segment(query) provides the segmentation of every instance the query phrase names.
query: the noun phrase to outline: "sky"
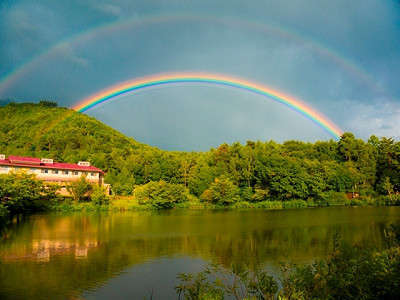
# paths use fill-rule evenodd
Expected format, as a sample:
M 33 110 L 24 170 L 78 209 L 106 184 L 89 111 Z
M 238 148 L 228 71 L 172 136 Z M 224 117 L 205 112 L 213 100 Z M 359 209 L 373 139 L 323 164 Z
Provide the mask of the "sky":
M 300 99 L 327 117 L 344 131 L 351 131 L 358 137 L 366 139 L 372 134 L 400 139 L 400 0 L 380 0 L 273 0 L 196 0 L 79 0 L 64 1 L 42 0 L 0 0 L 0 99 L 11 99 L 18 102 L 36 102 L 42 99 L 55 100 L 62 106 L 71 107 L 90 95 L 120 82 L 161 73 L 178 72 L 206 72 L 238 77 L 269 87 Z M 245 142 L 249 140 L 275 140 L 280 142 L 291 139 L 307 141 L 326 140 L 332 138 L 326 131 L 295 111 L 270 99 L 235 89 L 204 84 L 176 84 L 142 90 L 100 105 L 86 112 L 138 141 L 169 150 L 207 150 L 222 143 Z

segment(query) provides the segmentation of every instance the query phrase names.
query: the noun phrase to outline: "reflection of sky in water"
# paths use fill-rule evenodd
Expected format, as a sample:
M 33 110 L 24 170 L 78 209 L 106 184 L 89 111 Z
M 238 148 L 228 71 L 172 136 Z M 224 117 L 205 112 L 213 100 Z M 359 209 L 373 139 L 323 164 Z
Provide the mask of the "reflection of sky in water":
M 164 258 L 150 261 L 143 264 L 136 265 L 123 271 L 119 276 L 111 279 L 105 285 L 91 291 L 86 291 L 81 295 L 85 299 L 105 299 L 121 300 L 130 298 L 134 295 L 136 299 L 150 299 L 151 294 L 156 299 L 176 299 L 176 293 L 174 288 L 179 282 L 176 278 L 177 273 L 192 273 L 201 271 L 207 265 L 206 261 L 197 258 L 187 257 L 177 257 L 175 258 Z
M 126 295 L 136 290 L 145 296 L 151 291 L 150 287 L 155 286 L 160 291 L 172 292 L 177 272 L 198 272 L 205 263 L 216 262 L 228 267 L 233 263 L 243 263 L 251 266 L 262 264 L 276 271 L 281 261 L 309 262 L 318 257 L 323 257 L 332 249 L 333 237 L 338 233 L 345 242 L 380 247 L 383 243 L 383 229 L 386 224 L 400 221 L 400 207 L 384 207 L 379 208 L 336 208 L 271 211 L 256 210 L 248 211 L 170 211 L 156 214 L 145 212 L 99 214 L 87 215 L 83 214 L 34 216 L 20 224 L 16 224 L 6 232 L 8 237 L 0 245 L 0 259 L 3 263 L 0 269 L 0 294 L 12 295 L 17 294 L 24 298 L 63 298 L 67 295 L 83 295 L 96 298 L 100 294 L 109 295 L 116 293 Z M 21 287 L 20 281 L 27 283 Z

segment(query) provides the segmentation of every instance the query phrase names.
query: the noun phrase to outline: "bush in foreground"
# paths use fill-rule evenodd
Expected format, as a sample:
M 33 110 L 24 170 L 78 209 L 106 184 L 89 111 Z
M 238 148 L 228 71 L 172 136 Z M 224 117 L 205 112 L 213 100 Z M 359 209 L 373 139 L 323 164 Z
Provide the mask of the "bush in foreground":
M 180 299 L 223 299 L 227 297 L 235 299 L 349 299 L 400 299 L 400 226 L 393 226 L 385 230 L 388 249 L 377 252 L 371 249 L 365 249 L 355 246 L 335 246 L 331 254 L 324 260 L 318 260 L 312 264 L 300 265 L 286 265 L 282 267 L 280 277 L 273 277 L 265 271 L 257 269 L 251 272 L 247 267 L 233 266 L 229 270 L 215 264 L 196 274 L 181 274 L 177 276 L 181 283 L 175 287 Z

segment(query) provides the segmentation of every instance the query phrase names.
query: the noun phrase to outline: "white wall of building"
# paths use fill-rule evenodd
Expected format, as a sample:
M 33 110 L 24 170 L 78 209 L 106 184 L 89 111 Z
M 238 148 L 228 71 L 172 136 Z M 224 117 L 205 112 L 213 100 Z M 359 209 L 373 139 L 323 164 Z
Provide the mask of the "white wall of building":
M 4 166 L 0 166 L 0 174 L 7 174 L 11 172 L 25 172 L 29 174 L 33 174 L 37 176 L 38 179 L 46 180 L 47 179 L 58 179 L 62 180 L 65 179 L 66 181 L 75 179 L 80 178 L 83 174 L 89 180 L 93 181 L 94 180 L 98 180 L 101 173 L 97 172 L 77 171 L 69 170 L 37 168 L 33 167 L 22 167 Z

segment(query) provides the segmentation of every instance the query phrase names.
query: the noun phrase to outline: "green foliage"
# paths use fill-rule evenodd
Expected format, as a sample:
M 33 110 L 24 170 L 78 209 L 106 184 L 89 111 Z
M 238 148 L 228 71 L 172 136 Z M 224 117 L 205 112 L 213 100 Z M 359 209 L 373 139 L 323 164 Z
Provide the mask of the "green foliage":
M 281 201 L 261 201 L 263 202 L 258 202 L 255 207 L 258 208 L 270 209 L 273 210 L 278 209 L 282 209 L 283 207 L 283 202 Z
M 383 180 L 380 187 L 383 192 L 387 195 L 388 195 L 390 199 L 392 198 L 393 190 L 393 186 L 391 182 L 389 177 L 387 175 Z
M 224 300 L 224 293 L 222 289 L 217 285 L 210 283 L 207 277 L 208 273 L 206 270 L 205 272 L 201 272 L 195 275 L 182 273 L 177 276 L 181 283 L 181 284 L 175 287 L 175 289 L 178 295 L 178 299 L 203 300 Z
M 286 275 L 283 281 L 283 288 L 280 294 L 289 299 L 397 299 L 400 295 L 400 273 L 399 269 L 400 263 L 399 247 L 377 253 L 356 247 L 343 247 L 331 254 L 326 261 L 318 261 L 312 265 L 298 266 L 294 266 L 285 270 Z
M 241 189 L 240 190 L 240 199 L 243 201 L 247 202 L 252 201 L 254 196 L 253 189 L 250 187 L 245 187 Z
M 188 200 L 189 195 L 187 189 L 183 185 L 179 184 L 171 184 L 162 180 L 157 182 L 150 182 L 146 184 L 141 186 L 137 186 L 134 191 L 134 196 L 137 201 L 141 204 L 149 204 L 153 207 L 157 209 L 166 208 L 173 208 L 175 204 L 184 202 Z
M 207 190 L 202 193 L 200 200 L 208 202 L 215 204 L 224 205 L 229 205 L 236 202 L 240 200 L 239 193 L 239 188 L 229 179 L 225 177 L 221 177 L 219 178 L 215 178 L 214 182 L 210 186 Z
M 347 197 L 345 193 L 341 192 L 329 191 L 324 194 L 319 201 L 320 206 L 339 206 L 350 205 L 350 201 Z
M 89 161 L 106 172 L 105 182 L 110 183 L 115 195 L 132 195 L 135 186 L 161 181 L 173 184 L 183 184 L 191 194 L 215 205 L 228 205 L 241 200 L 251 203 L 256 203 L 271 200 L 287 201 L 304 200 L 315 206 L 348 205 L 342 194 L 355 191 L 361 195 L 387 195 L 390 199 L 379 203 L 396 203 L 395 197 L 400 191 L 400 143 L 390 138 L 378 138 L 372 135 L 367 143 L 350 133 L 345 133 L 338 142 L 332 141 L 318 141 L 314 143 L 306 143 L 298 141 L 290 141 L 280 144 L 273 141 L 261 142 L 248 141 L 245 146 L 238 143 L 230 145 L 224 144 L 207 152 L 195 153 L 164 151 L 138 143 L 89 116 L 43 102 L 39 104 L 9 104 L 0 108 L 0 153 L 41 157 L 47 157 L 66 162 Z M 367 204 L 374 204 L 372 199 Z
M 81 176 L 80 179 L 72 182 L 67 185 L 67 189 L 69 193 L 73 196 L 73 198 L 76 203 L 84 200 L 84 199 L 89 197 L 90 196 L 88 194 L 92 191 L 93 187 L 86 179 L 85 176 Z
M 12 173 L 8 174 L 0 174 L 0 202 L 2 215 L 8 212 L 11 214 L 18 214 L 41 210 L 45 209 L 52 199 L 56 198 L 55 191 L 57 187 L 53 185 L 46 185 L 41 181 L 37 180 L 34 175 L 30 175 L 25 173 Z
M 246 209 L 254 207 L 252 205 L 252 204 L 246 201 L 238 201 L 233 204 L 232 208 L 239 209 Z
M 248 266 L 238 265 L 233 265 L 229 270 L 218 265 L 212 265 L 197 274 L 181 274 L 177 276 L 181 283 L 175 287 L 179 298 L 190 299 L 224 299 L 228 298 L 239 299 L 344 299 L 398 299 L 400 295 L 400 226 L 393 225 L 385 229 L 385 235 L 387 242 L 387 248 L 377 252 L 373 249 L 367 249 L 356 246 L 339 245 L 339 241 L 335 239 L 332 253 L 325 259 L 320 259 L 310 264 L 299 265 L 289 264 L 283 265 L 278 278 L 270 275 L 265 271 L 259 269 L 251 270 Z M 210 294 L 211 298 L 207 298 Z
M 58 105 L 58 103 L 54 101 L 44 100 L 40 100 L 39 103 L 39 105 L 47 107 L 57 107 Z
M 6 206 L 4 205 L 6 204 L 0 203 L 0 220 L 2 220 L 6 218 L 7 217 L 8 217 L 9 212 Z
M 254 202 L 259 202 L 268 200 L 269 196 L 269 191 L 268 189 L 256 188 L 254 193 L 252 197 L 251 196 L 251 201 Z
M 63 212 L 63 213 L 78 212 L 92 212 L 105 211 L 109 211 L 109 205 L 96 205 L 92 202 L 75 202 L 71 203 L 67 201 L 62 202 L 58 203 L 52 207 L 50 208 L 54 211 Z
M 103 186 L 96 185 L 94 187 L 93 185 L 93 190 L 90 196 L 90 198 L 93 204 L 99 206 L 104 205 L 108 205 L 109 203 L 109 199 L 106 194 L 105 188 L 101 187 Z
M 308 206 L 306 201 L 302 200 L 294 200 L 290 201 L 287 201 L 283 202 L 283 208 L 287 209 L 298 208 L 306 208 Z
M 275 279 L 264 271 L 256 269 L 253 273 L 243 266 L 233 265 L 230 271 L 218 265 L 214 264 L 207 267 L 201 272 L 194 274 L 190 274 L 182 273 L 177 276 L 181 283 L 175 287 L 179 299 L 225 299 L 225 296 L 230 296 L 236 299 L 273 299 L 278 290 L 278 285 Z

